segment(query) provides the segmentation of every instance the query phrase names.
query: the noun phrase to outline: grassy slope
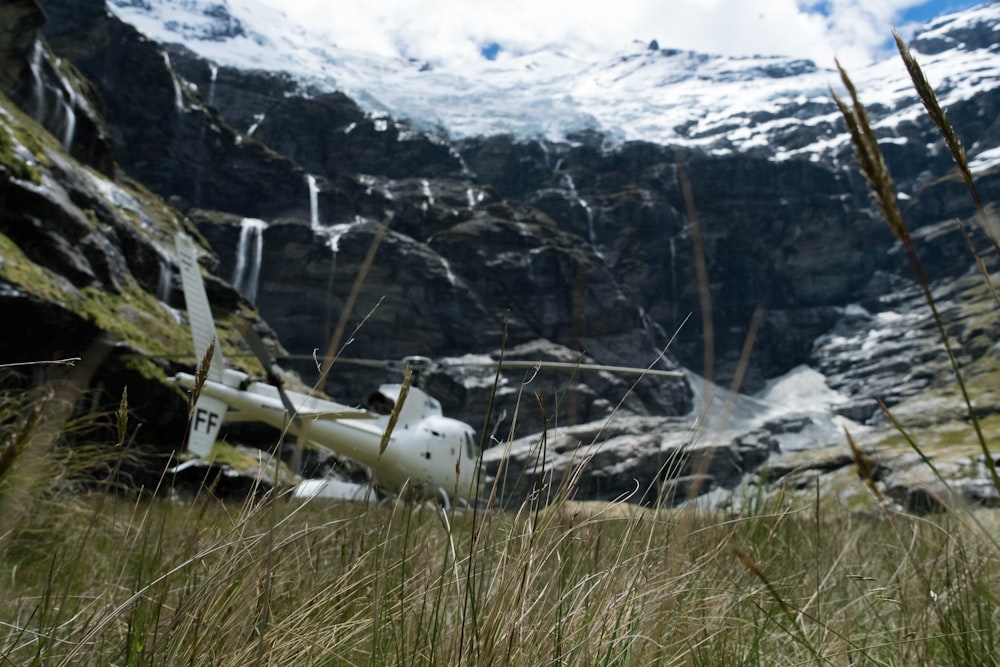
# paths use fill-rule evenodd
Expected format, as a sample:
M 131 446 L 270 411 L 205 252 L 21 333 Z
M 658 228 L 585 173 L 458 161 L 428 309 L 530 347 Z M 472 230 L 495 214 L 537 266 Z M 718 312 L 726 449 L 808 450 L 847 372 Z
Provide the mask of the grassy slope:
M 537 513 L 527 506 L 518 513 L 450 514 L 424 506 L 291 505 L 225 506 L 214 503 L 127 502 L 97 495 L 49 515 L 2 554 L 7 577 L 0 579 L 0 654 L 14 664 L 205 664 L 543 664 L 988 664 L 999 653 L 996 594 L 1000 585 L 1000 552 L 979 529 L 952 515 L 929 520 L 888 513 L 845 514 L 841 507 L 821 504 L 790 506 L 770 500 L 736 516 L 690 510 L 659 511 L 561 504 Z M 993 530 L 997 516 L 979 515 Z

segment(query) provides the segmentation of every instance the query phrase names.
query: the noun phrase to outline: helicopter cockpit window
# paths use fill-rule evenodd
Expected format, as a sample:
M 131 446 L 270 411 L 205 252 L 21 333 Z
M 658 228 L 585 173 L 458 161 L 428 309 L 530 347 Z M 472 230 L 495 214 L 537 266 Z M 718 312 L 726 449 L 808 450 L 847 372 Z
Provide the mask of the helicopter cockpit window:
M 374 391 L 369 397 L 367 402 L 369 410 L 378 414 L 386 415 L 391 414 L 394 407 L 394 401 L 380 392 L 381 391 Z
M 473 437 L 471 433 L 465 432 L 465 441 L 468 458 L 473 459 L 476 457 L 475 449 L 476 449 Z

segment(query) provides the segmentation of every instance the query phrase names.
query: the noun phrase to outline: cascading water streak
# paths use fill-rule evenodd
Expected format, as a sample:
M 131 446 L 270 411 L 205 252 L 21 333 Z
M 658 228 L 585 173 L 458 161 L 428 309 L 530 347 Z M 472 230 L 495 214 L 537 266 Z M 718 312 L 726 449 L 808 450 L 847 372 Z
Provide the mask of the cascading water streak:
M 214 102 L 216 87 L 216 83 L 218 75 L 218 66 L 214 64 L 209 64 L 210 72 L 210 83 L 207 103 L 209 107 L 214 106 Z
M 444 270 L 446 279 L 448 280 L 449 284 L 453 286 L 457 286 L 457 277 L 454 273 L 447 259 L 442 256 L 438 256 Z
M 169 300 L 172 288 L 172 280 L 173 268 L 169 261 L 161 257 L 159 265 L 159 274 L 156 298 L 161 302 L 169 305 Z
M 50 76 L 53 72 L 57 79 L 56 83 L 46 83 L 44 68 L 45 50 L 40 40 L 36 39 L 29 64 L 32 77 L 32 99 L 30 111 L 34 119 L 44 126 L 55 136 L 59 137 L 63 148 L 69 151 L 75 137 L 77 119 L 74 109 L 77 99 L 76 93 L 69 81 L 59 73 L 58 68 L 50 68 Z
M 256 132 L 262 122 L 266 119 L 266 113 L 257 113 L 253 115 L 254 121 L 248 128 L 245 136 L 250 137 Z
M 310 174 L 305 176 L 309 193 L 310 215 L 310 225 L 314 232 L 320 230 L 320 223 L 318 201 L 319 190 L 315 176 Z
M 590 244 L 596 254 L 601 255 L 598 246 L 594 221 L 593 211 L 589 203 L 579 195 L 576 189 L 574 180 L 567 171 L 563 175 L 563 183 L 565 188 L 569 194 L 584 210 L 587 223 L 588 237 Z M 561 164 L 561 160 L 557 165 Z
M 267 223 L 262 220 L 250 218 L 244 218 L 241 222 L 241 228 L 234 272 L 232 283 L 235 288 L 244 294 L 248 301 L 255 303 L 257 295 L 262 258 L 263 244 L 263 232 L 267 227 Z
M 76 122 L 76 115 L 73 108 L 76 97 L 75 93 L 70 87 L 68 95 L 69 100 L 64 100 L 63 110 L 64 114 L 64 123 L 62 140 L 62 144 L 65 150 L 69 151 L 75 138 Z
M 46 110 L 45 106 L 44 83 L 42 75 L 42 61 L 44 54 L 44 49 L 40 39 L 36 39 L 30 64 L 30 68 L 34 80 L 33 87 L 33 110 L 34 118 L 40 122 L 44 122 Z
M 337 224 L 320 229 L 327 239 L 327 246 L 331 251 L 331 260 L 325 301 L 327 306 L 325 324 L 325 331 L 332 333 L 333 329 L 334 302 L 333 297 L 340 238 L 354 226 L 363 224 L 367 221 L 361 216 L 355 216 L 354 222 Z
M 424 201 L 421 205 L 422 210 L 426 212 L 430 206 L 434 206 L 435 202 L 430 183 L 426 178 L 421 181 L 422 193 Z
M 179 114 L 185 110 L 184 106 L 183 95 L 177 74 L 173 70 L 169 55 L 166 51 L 162 51 L 161 54 L 173 83 L 175 109 Z

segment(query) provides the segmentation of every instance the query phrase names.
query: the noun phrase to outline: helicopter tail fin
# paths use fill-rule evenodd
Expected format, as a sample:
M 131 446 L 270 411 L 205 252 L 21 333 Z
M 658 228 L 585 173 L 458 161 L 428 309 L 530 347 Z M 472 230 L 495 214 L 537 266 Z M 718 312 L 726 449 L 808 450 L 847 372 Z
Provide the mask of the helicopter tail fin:
M 216 330 L 205 288 L 198 264 L 195 246 L 186 235 L 180 233 L 175 237 L 184 294 L 193 338 L 196 360 L 204 359 L 214 339 L 217 339 Z M 187 449 L 202 458 L 209 455 L 217 437 L 228 406 L 221 400 L 202 393 L 198 398 L 191 416 Z M 208 380 L 222 382 L 225 363 L 220 346 L 216 344 L 207 375 Z
M 187 442 L 187 450 L 201 458 L 207 458 L 211 453 L 216 440 L 228 406 L 219 399 L 205 395 L 200 395 L 190 419 L 190 424 Z

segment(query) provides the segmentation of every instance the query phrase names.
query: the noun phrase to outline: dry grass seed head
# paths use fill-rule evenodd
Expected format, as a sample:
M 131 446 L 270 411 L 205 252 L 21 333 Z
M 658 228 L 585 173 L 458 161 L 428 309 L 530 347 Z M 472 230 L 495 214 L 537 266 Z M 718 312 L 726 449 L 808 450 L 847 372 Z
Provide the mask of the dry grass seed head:
M 837 62 L 838 71 L 852 101 L 850 107 L 831 90 L 832 95 L 846 122 L 863 175 L 870 185 L 876 200 L 888 223 L 890 230 L 899 241 L 906 243 L 909 238 L 909 232 L 903 220 L 896 197 L 894 184 L 879 147 L 867 113 L 859 100 L 856 89 L 843 67 Z

